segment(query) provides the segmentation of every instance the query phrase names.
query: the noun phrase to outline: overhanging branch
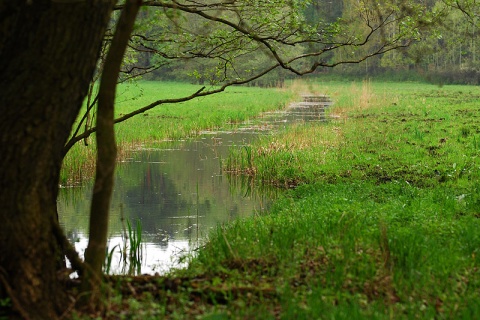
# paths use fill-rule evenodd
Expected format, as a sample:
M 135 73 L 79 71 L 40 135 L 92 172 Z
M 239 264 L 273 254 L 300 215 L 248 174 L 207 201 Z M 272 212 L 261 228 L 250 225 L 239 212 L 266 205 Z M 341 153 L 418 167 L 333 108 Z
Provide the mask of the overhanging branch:
M 170 104 L 184 102 L 200 97 L 206 96 L 222 92 L 228 87 L 234 85 L 239 85 L 248 83 L 255 80 L 259 78 L 278 67 L 279 67 L 279 64 L 276 64 L 253 76 L 249 78 L 243 80 L 239 79 L 229 82 L 214 90 L 204 91 L 206 87 L 203 87 L 194 93 L 188 96 L 179 98 L 169 99 L 164 99 L 155 101 L 144 107 L 136 110 L 132 112 L 120 117 L 115 119 L 114 122 L 116 124 L 127 120 L 139 114 L 143 113 L 160 105 L 165 104 Z M 64 156 L 77 142 L 89 137 L 89 136 L 97 131 L 97 127 L 93 127 L 81 134 L 73 137 L 68 141 L 64 148 Z

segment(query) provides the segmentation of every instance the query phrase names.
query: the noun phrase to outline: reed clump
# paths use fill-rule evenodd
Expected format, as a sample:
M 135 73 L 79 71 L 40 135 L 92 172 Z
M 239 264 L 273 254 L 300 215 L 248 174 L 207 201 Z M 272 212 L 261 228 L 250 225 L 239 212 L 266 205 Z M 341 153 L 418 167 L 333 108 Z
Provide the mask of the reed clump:
M 129 219 L 125 220 L 122 216 L 122 224 L 123 228 L 121 236 L 121 241 L 112 247 L 107 249 L 105 262 L 104 265 L 104 271 L 107 275 L 113 272 L 118 274 L 131 276 L 140 275 L 144 254 L 144 243 L 142 238 L 143 228 L 140 220 L 136 220 L 135 225 L 132 224 Z

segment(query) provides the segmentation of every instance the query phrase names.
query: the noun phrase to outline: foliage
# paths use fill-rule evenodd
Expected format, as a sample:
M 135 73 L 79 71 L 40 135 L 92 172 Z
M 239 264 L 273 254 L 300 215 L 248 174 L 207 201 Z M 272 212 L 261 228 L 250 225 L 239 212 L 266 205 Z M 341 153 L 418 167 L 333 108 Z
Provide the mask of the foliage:
M 177 103 L 220 92 L 231 85 L 248 83 L 263 86 L 282 86 L 289 74 L 301 75 L 345 64 L 354 64 L 376 57 L 372 65 L 378 64 L 381 58 L 393 50 L 406 47 L 420 37 L 420 33 L 437 16 L 424 5 L 408 1 L 386 1 L 379 3 L 372 1 L 355 2 L 349 5 L 337 4 L 313 4 L 304 0 L 290 1 L 265 1 L 194 3 L 179 1 L 156 1 L 146 2 L 137 22 L 137 28 L 131 37 L 128 51 L 124 61 L 122 81 L 129 81 L 144 75 L 151 79 L 158 72 L 163 79 L 187 80 L 186 75 L 202 85 L 209 83 L 210 88 L 202 87 L 196 92 L 173 98 L 156 100 L 147 105 L 118 116 L 114 122 L 118 123 L 165 103 Z M 64 150 L 66 154 L 77 141 L 86 140 L 97 129 L 90 124 L 95 114 L 95 81 L 93 80 L 86 109 Z M 326 7 L 333 9 L 333 13 L 326 14 Z M 104 63 L 100 63 L 98 74 L 100 74 Z M 109 36 L 104 46 L 109 47 Z M 169 77 L 171 70 L 176 74 Z
M 148 1 L 137 23 L 137 31 L 132 35 L 130 58 L 124 65 L 125 79 L 140 75 L 163 80 L 188 80 L 203 83 L 217 84 L 251 78 L 276 65 L 296 73 L 308 73 L 321 66 L 329 67 L 341 63 L 363 60 L 363 55 L 371 56 L 385 52 L 396 47 L 403 47 L 417 37 L 422 24 L 429 18 L 425 7 L 411 1 L 384 1 L 380 3 L 373 1 L 312 1 L 298 0 L 294 1 L 277 0 L 273 1 L 257 1 L 198 3 L 187 1 Z M 269 83 L 281 82 L 288 74 L 274 69 L 270 70 Z
M 413 40 L 408 48 L 387 52 L 384 54 L 357 65 L 342 66 L 334 71 L 352 74 L 358 77 L 382 75 L 386 73 L 390 76 L 400 72 L 406 74 L 411 73 L 410 77 L 421 77 L 425 80 L 438 84 L 478 84 L 478 49 L 476 45 L 478 41 L 478 22 L 474 19 L 476 7 L 469 1 L 462 2 L 456 1 L 429 1 L 425 3 L 429 11 L 423 13 L 424 17 L 422 21 L 424 28 L 418 28 L 417 38 Z M 363 28 L 355 18 L 350 23 L 359 30 Z M 398 33 L 398 29 L 389 27 L 384 30 L 389 33 Z M 409 12 L 408 5 L 401 10 Z M 374 40 L 368 45 L 376 45 Z M 343 16 L 349 12 L 344 10 Z M 403 25 L 408 28 L 408 24 Z

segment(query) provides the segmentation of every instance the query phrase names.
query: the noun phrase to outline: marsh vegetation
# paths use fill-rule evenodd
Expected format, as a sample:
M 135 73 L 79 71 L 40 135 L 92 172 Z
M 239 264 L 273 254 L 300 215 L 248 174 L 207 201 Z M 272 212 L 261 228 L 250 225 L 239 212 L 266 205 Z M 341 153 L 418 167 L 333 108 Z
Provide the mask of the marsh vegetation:
M 325 120 L 325 108 L 310 107 L 310 103 L 285 104 L 286 108 L 279 110 L 273 99 L 266 103 L 259 101 L 268 111 L 242 121 L 225 120 L 221 128 L 206 127 L 193 137 L 188 138 L 137 142 L 131 141 L 127 144 L 128 148 L 119 161 L 116 173 L 109 222 L 109 239 L 106 273 L 120 274 L 131 273 L 125 258 L 125 241 L 129 248 L 136 247 L 128 243 L 133 238 L 126 231 L 126 222 L 141 220 L 144 253 L 140 268 L 134 269 L 135 273 L 162 274 L 171 268 L 180 266 L 181 257 L 199 246 L 212 228 L 221 223 L 248 216 L 265 212 L 277 192 L 269 186 L 258 190 L 249 178 L 241 174 L 233 175 L 231 171 L 224 170 L 223 165 L 231 150 L 250 149 L 249 144 L 260 136 L 269 135 L 288 126 L 300 123 Z M 88 219 L 92 188 L 88 180 L 80 186 L 61 188 L 57 206 L 60 217 L 60 223 L 79 253 L 84 251 L 88 237 Z M 224 101 L 233 111 L 254 95 L 274 95 L 279 89 L 261 90 L 248 90 L 235 91 L 238 100 L 228 99 Z M 152 122 L 161 123 L 166 119 L 153 118 Z M 203 117 L 215 114 L 213 107 Z M 215 103 L 222 104 L 221 95 Z M 86 149 L 92 147 L 79 146 Z
M 224 162 L 239 164 L 237 170 L 251 175 L 256 184 L 277 186 L 284 190 L 268 212 L 218 226 L 195 256 L 190 257 L 188 269 L 171 271 L 167 276 L 115 277 L 109 281 L 119 290 L 108 302 L 111 317 L 121 312 L 125 317 L 182 319 L 208 316 L 222 318 L 369 318 L 473 318 L 478 314 L 479 258 L 479 150 L 478 111 L 479 88 L 472 86 L 437 86 L 415 83 L 386 83 L 364 82 L 349 83 L 314 81 L 291 85 L 295 92 L 315 91 L 327 94 L 335 100 L 335 105 L 328 111 L 329 121 L 324 124 L 301 124 L 259 139 L 248 148 L 241 148 L 230 154 L 231 159 Z
M 205 97 L 181 103 L 166 104 L 151 110 L 126 122 L 117 124 L 115 128 L 120 161 L 139 148 L 168 140 L 184 139 L 196 136 L 206 130 L 213 130 L 227 126 L 234 128 L 238 124 L 263 112 L 283 109 L 293 97 L 290 91 L 283 89 L 272 89 L 252 88 L 238 86 L 230 88 L 218 95 Z M 158 99 L 167 99 L 180 95 L 187 95 L 191 92 L 200 89 L 198 85 L 174 82 L 144 81 L 142 82 L 126 83 L 119 86 L 119 96 L 116 111 L 118 117 L 131 112 Z M 95 160 L 95 139 L 92 137 L 81 143 L 76 144 L 69 152 L 65 158 L 61 177 L 61 185 L 74 185 L 93 176 Z

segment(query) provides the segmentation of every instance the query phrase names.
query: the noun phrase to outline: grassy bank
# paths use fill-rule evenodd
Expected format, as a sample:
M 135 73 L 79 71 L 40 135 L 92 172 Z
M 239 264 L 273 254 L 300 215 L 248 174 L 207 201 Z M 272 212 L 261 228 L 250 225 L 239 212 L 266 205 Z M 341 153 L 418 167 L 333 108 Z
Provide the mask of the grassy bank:
M 228 169 L 233 171 L 256 172 L 256 178 L 264 183 L 273 183 L 281 185 L 295 185 L 320 181 L 336 182 L 340 181 L 369 180 L 379 183 L 405 181 L 416 187 L 434 187 L 447 184 L 460 187 L 467 181 L 477 178 L 477 157 L 480 150 L 480 135 L 478 129 L 478 102 L 480 91 L 477 87 L 450 86 L 440 89 L 434 86 L 414 84 L 375 84 L 366 83 L 350 85 L 328 85 L 320 86 L 334 98 L 336 105 L 329 112 L 332 120 L 324 126 L 302 125 L 264 140 L 249 150 L 232 151 Z
M 301 90 L 325 92 L 335 100 L 335 105 L 329 112 L 332 121 L 320 126 L 298 126 L 268 137 L 247 149 L 232 153 L 231 169 L 255 175 L 257 183 L 289 187 L 267 215 L 257 216 L 219 227 L 210 234 L 209 241 L 199 251 L 187 270 L 177 271 L 166 277 L 115 278 L 113 282 L 121 294 L 109 300 L 109 316 L 142 319 L 325 319 L 475 319 L 480 312 L 480 276 L 479 271 L 480 225 L 479 140 L 478 121 L 480 91 L 478 87 L 454 86 L 438 87 L 420 84 L 372 83 L 315 83 Z
M 129 151 L 141 145 L 150 144 L 168 139 L 179 139 L 193 136 L 202 131 L 236 124 L 267 110 L 274 110 L 283 108 L 292 95 L 288 90 L 278 89 L 267 89 L 243 87 L 230 87 L 224 92 L 212 96 L 204 97 L 181 103 L 161 105 L 144 113 L 116 125 L 116 137 L 119 149 L 119 158 L 126 157 Z M 132 84 L 123 84 L 119 86 L 116 107 L 116 116 L 120 117 L 160 99 L 168 99 L 188 96 L 199 90 L 199 86 L 182 83 L 146 81 Z M 95 146 L 94 135 L 88 139 L 88 147 L 82 142 L 76 144 L 67 155 L 64 162 L 61 180 L 62 185 L 81 181 L 92 176 L 94 168 L 95 156 Z
M 257 181 L 284 186 L 297 186 L 280 200 L 269 215 L 238 222 L 218 229 L 192 265 L 205 273 L 217 275 L 228 283 L 225 291 L 231 294 L 243 286 L 265 289 L 273 298 L 262 296 L 262 291 L 255 293 L 256 299 L 241 298 L 249 307 L 240 310 L 237 306 L 239 297 L 229 297 L 226 312 L 250 317 L 263 311 L 263 317 L 298 318 L 475 318 L 479 313 L 479 273 L 480 225 L 479 142 L 478 119 L 480 91 L 478 87 L 451 86 L 442 88 L 417 84 L 386 84 L 364 83 L 355 85 L 318 84 L 319 88 L 333 96 L 337 105 L 329 112 L 333 119 L 324 126 L 300 126 L 264 140 L 252 148 L 233 155 L 245 167 L 237 168 L 248 173 L 255 172 Z

